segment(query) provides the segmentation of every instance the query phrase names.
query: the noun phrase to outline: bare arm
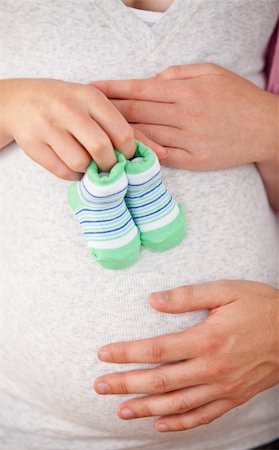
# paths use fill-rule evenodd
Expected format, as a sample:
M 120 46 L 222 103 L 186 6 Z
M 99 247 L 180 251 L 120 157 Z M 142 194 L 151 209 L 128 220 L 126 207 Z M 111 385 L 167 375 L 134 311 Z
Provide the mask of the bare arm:
M 91 159 L 95 160 L 101 170 L 110 170 L 117 160 L 114 151 L 115 147 L 128 158 L 133 156 L 135 149 L 135 140 L 132 128 L 118 111 L 109 101 L 103 93 L 96 88 L 84 84 L 65 82 L 61 80 L 43 78 L 39 79 L 25 78 L 0 80 L 0 149 L 14 140 L 30 158 L 58 177 L 69 180 L 79 179 L 90 163 Z
M 262 178 L 268 195 L 269 201 L 273 209 L 279 210 L 279 97 L 273 94 L 269 94 L 274 98 L 272 100 L 274 104 L 273 111 L 275 119 L 275 142 L 273 156 L 274 157 L 269 160 L 257 163 L 257 166 Z
M 8 99 L 9 91 L 9 87 L 8 89 L 9 84 L 8 81 L 10 80 L 0 80 L 0 149 L 4 147 L 14 140 L 13 139 L 13 138 L 9 132 L 7 131 L 7 127 L 5 121 L 5 112 Z

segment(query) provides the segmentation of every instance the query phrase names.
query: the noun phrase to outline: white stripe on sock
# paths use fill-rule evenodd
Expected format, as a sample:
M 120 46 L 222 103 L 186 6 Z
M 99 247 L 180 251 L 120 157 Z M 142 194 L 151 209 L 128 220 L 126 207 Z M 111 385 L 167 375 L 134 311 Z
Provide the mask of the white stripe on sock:
M 178 206 L 176 205 L 169 214 L 168 214 L 164 217 L 156 221 L 146 224 L 140 224 L 139 227 L 141 232 L 151 231 L 155 229 L 158 229 L 168 224 L 174 220 L 176 218 L 180 211 Z
M 137 227 L 135 225 L 127 234 L 117 239 L 117 238 L 111 240 L 97 241 L 92 240 L 88 241 L 87 242 L 87 243 L 90 248 L 107 249 L 119 248 L 125 245 L 130 243 L 135 236 L 137 235 L 138 231 Z M 118 255 L 121 257 L 121 254 Z
M 86 173 L 83 177 L 83 181 L 86 188 L 90 193 L 96 196 L 103 196 L 112 195 L 120 191 L 126 187 L 128 183 L 126 173 L 124 172 L 120 178 L 115 182 L 109 184 L 99 185 L 92 183 Z M 102 182 L 102 180 L 106 181 L 106 177 L 100 177 L 100 182 Z

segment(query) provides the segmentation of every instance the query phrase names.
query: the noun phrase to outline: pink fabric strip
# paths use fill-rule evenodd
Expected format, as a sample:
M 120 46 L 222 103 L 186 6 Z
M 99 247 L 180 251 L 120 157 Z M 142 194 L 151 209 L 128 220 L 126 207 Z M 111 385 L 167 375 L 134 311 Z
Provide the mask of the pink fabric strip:
M 267 79 L 267 84 L 266 89 L 270 92 L 279 95 L 279 19 L 277 25 L 273 33 L 269 44 L 267 49 L 266 56 L 266 67 L 265 67 Z M 279 211 L 275 211 L 276 215 L 279 216 Z
M 268 91 L 273 93 L 279 95 L 279 20 L 274 31 L 267 49 L 266 60 L 267 87 Z

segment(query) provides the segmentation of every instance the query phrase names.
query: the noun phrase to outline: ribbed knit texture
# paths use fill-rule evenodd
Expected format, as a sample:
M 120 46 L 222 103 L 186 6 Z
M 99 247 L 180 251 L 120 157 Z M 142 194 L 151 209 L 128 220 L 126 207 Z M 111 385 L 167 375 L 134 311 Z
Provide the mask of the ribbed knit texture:
M 206 427 L 180 433 L 160 434 L 154 430 L 155 418 L 123 421 L 116 414 L 117 404 L 135 395 L 100 396 L 93 391 L 92 383 L 97 376 L 113 371 L 151 367 L 143 364 L 120 365 L 99 362 L 96 353 L 99 347 L 110 342 L 143 338 L 179 331 L 194 325 L 206 317 L 206 312 L 173 315 L 160 313 L 149 306 L 148 294 L 153 291 L 171 288 L 179 285 L 223 278 L 258 280 L 276 285 L 278 275 L 276 258 L 277 236 L 274 216 L 268 204 L 261 178 L 253 164 L 229 170 L 205 173 L 163 168 L 162 177 L 171 194 L 182 203 L 187 218 L 188 234 L 182 244 L 167 252 L 153 253 L 143 248 L 139 262 L 124 271 L 109 271 L 92 262 L 78 222 L 74 220 L 66 199 L 69 183 L 57 179 L 25 156 L 17 144 L 0 151 L 0 401 L 0 450 L 245 450 L 278 437 L 278 389 L 270 389 Z M 263 54 L 279 12 L 279 0 L 176 0 L 159 22 L 149 28 L 118 0 L 0 0 L 0 78 L 25 77 L 47 77 L 87 83 L 92 80 L 148 77 L 172 64 L 177 64 L 211 61 L 237 72 L 263 87 Z

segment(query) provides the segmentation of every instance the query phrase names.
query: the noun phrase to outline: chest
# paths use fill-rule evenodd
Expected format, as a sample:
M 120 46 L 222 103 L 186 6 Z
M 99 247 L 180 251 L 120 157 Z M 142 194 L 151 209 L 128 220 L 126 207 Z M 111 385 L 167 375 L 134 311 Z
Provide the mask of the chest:
M 126 6 L 135 8 L 148 10 L 153 11 L 166 11 L 173 1 L 174 0 L 122 0 L 123 2 Z

